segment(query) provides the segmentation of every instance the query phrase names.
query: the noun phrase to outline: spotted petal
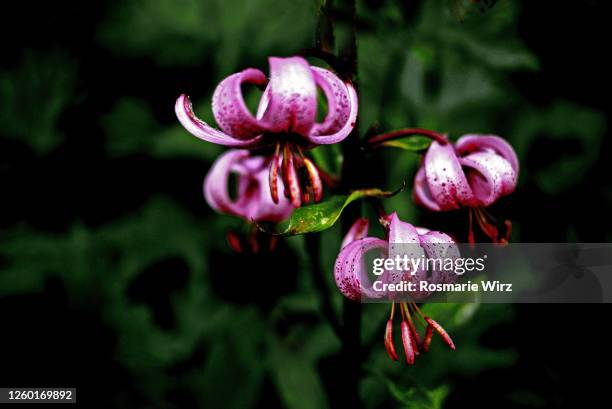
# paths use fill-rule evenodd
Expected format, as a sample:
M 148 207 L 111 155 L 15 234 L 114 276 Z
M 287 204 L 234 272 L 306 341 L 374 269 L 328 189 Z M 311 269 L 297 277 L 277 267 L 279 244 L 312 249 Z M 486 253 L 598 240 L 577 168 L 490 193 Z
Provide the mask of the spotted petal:
M 250 68 L 238 73 L 231 75 L 223 80 L 217 87 L 213 95 L 212 104 L 213 113 L 217 123 L 223 131 L 234 138 L 244 140 L 253 138 L 268 130 L 268 125 L 260 119 L 254 118 L 244 102 L 241 85 L 247 83 L 261 86 L 266 84 L 267 79 L 264 73 L 256 69 Z
M 518 177 L 519 166 L 518 159 L 514 150 L 510 144 L 502 138 L 494 135 L 480 135 L 472 134 L 470 135 L 465 135 L 458 139 L 455 145 L 455 147 L 460 156 L 464 156 L 475 151 L 492 151 L 500 155 L 507 160 Z
M 266 167 L 250 177 L 255 179 L 259 187 L 249 202 L 244 204 L 247 210 L 245 217 L 247 220 L 266 221 L 274 223 L 278 223 L 288 218 L 294 209 L 290 202 L 286 200 L 280 200 L 278 204 L 273 201 L 270 191 L 269 184 L 269 172 L 267 167 Z M 277 182 L 280 183 L 280 177 L 279 175 Z
M 422 166 L 419 168 L 415 177 L 413 195 L 414 199 L 416 203 L 433 211 L 440 211 L 441 209 L 440 205 L 434 199 L 428 185 L 425 173 L 425 168 Z
M 309 137 L 310 141 L 316 144 L 327 144 L 336 143 L 347 137 L 355 126 L 358 109 L 358 101 L 356 91 L 350 82 L 343 82 L 333 73 L 325 69 L 317 67 L 311 67 L 315 81 L 322 89 L 327 99 L 328 112 L 323 122 L 315 124 Z
M 341 244 L 341 248 L 343 248 L 350 243 L 356 240 L 366 237 L 368 232 L 369 226 L 369 220 L 365 218 L 358 218 L 353 224 L 349 230 L 346 234 Z
M 431 231 L 420 235 L 421 246 L 424 248 L 427 258 L 437 260 L 456 259 L 460 257 L 460 253 L 458 247 L 452 238 L 446 234 L 438 231 Z M 453 272 L 442 269 L 438 269 L 439 264 L 434 263 L 434 267 L 431 272 L 431 277 L 427 280 L 432 283 L 450 283 L 455 282 L 458 276 Z
M 376 292 L 371 288 L 367 270 L 364 259 L 364 255 L 370 251 L 377 249 L 385 251 L 388 245 L 386 241 L 371 237 L 367 237 L 362 239 L 351 242 L 342 249 L 336 260 L 335 265 L 334 275 L 337 286 L 344 296 L 354 301 L 358 301 L 365 297 L 370 298 L 379 298 L 385 295 Z
M 488 206 L 501 197 L 514 191 L 516 184 L 516 174 L 510 163 L 503 157 L 493 152 L 475 152 L 460 159 L 461 164 L 469 170 L 465 172 L 475 198 L 480 206 Z
M 310 66 L 302 57 L 293 57 L 287 58 L 269 57 L 270 69 L 270 81 L 264 97 L 270 101 L 260 111 L 264 110 L 263 119 L 270 124 L 270 130 L 274 132 L 289 132 L 299 134 L 303 136 L 308 136 L 315 122 L 316 116 L 316 86 Z
M 249 151 L 243 150 L 230 150 L 219 157 L 213 165 L 204 182 L 204 193 L 206 200 L 212 208 L 219 212 L 241 217 L 247 220 L 266 221 L 277 223 L 288 217 L 293 209 L 286 200 L 276 205 L 272 200 L 268 183 L 268 165 L 263 157 L 249 157 Z M 236 200 L 232 200 L 229 193 L 229 178 L 232 173 L 238 174 L 237 192 Z
M 395 212 L 390 215 L 389 234 L 389 257 L 394 258 L 399 255 L 402 259 L 406 256 L 410 259 L 421 259 L 426 255 L 423 249 L 420 245 L 419 233 L 415 227 L 409 223 L 401 221 Z M 397 283 L 403 280 L 417 282 L 424 278 L 426 271 L 422 268 L 413 271 L 409 264 L 405 270 L 389 271 L 387 277 L 390 283 Z
M 449 143 L 442 145 L 435 141 L 430 146 L 425 156 L 424 163 L 426 180 L 432 197 L 439 206 L 440 210 L 448 210 L 457 209 L 462 206 L 469 206 L 474 204 L 474 196 L 453 148 L 453 145 Z
M 177 100 L 175 106 L 175 110 L 177 117 L 186 130 L 195 136 L 203 140 L 213 143 L 230 147 L 253 148 L 263 146 L 266 144 L 261 135 L 247 140 L 237 139 L 227 134 L 212 127 L 205 122 L 195 116 L 189 97 L 183 93 Z

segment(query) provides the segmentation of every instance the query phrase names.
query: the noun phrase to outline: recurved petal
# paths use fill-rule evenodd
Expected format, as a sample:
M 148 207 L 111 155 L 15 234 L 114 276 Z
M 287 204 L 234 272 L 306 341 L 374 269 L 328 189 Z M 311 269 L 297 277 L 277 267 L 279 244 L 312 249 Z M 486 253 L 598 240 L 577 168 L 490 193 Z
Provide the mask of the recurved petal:
M 348 115 L 340 128 L 336 132 L 316 135 L 312 131 L 307 140 L 316 145 L 337 143 L 345 139 L 353 130 L 356 124 L 358 109 L 358 99 L 356 90 L 351 83 L 347 82 L 344 84 L 348 95 L 348 102 L 350 109 Z M 338 125 L 334 125 L 330 130 L 331 130 Z M 344 111 L 347 108 L 341 107 Z M 342 115 L 337 118 L 341 118 L 344 116 Z
M 175 110 L 177 117 L 182 125 L 193 135 L 205 141 L 230 147 L 251 148 L 259 147 L 265 145 L 262 136 L 257 136 L 251 139 L 245 140 L 236 139 L 212 127 L 205 122 L 195 116 L 188 95 L 182 94 L 177 100 L 175 106 Z
M 226 133 L 237 139 L 251 139 L 259 135 L 268 130 L 267 124 L 263 121 L 254 117 L 250 112 L 244 101 L 241 87 L 243 83 L 248 83 L 256 85 L 266 85 L 267 79 L 264 73 L 256 69 L 250 68 L 229 76 L 219 83 L 213 95 L 212 102 L 213 113 L 220 128 Z
M 335 264 L 334 275 L 337 287 L 343 295 L 352 300 L 358 301 L 364 298 L 379 298 L 385 295 L 375 292 L 371 287 L 368 275 L 368 271 L 365 265 L 364 255 L 370 251 L 378 249 L 382 251 L 386 250 L 388 243 L 377 238 L 367 237 L 362 239 L 351 242 L 342 249 L 336 260 Z
M 249 221 L 255 220 L 259 222 L 266 221 L 277 223 L 287 218 L 294 208 L 285 199 L 276 204 L 272 201 L 269 187 L 268 164 L 264 157 L 257 156 L 251 157 L 249 151 L 243 150 L 231 150 L 218 157 L 205 179 L 204 186 L 204 194 L 207 202 L 212 208 L 221 213 L 237 216 Z M 236 200 L 232 200 L 229 191 L 229 177 L 232 173 L 238 175 Z
M 464 156 L 469 153 L 480 150 L 489 151 L 493 151 L 500 155 L 507 160 L 517 176 L 519 172 L 519 164 L 517 156 L 511 145 L 501 137 L 493 135 L 478 135 L 473 134 L 469 135 L 465 135 L 458 139 L 455 146 L 459 155 Z
M 439 211 L 441 210 L 440 206 L 434 199 L 428 185 L 425 173 L 425 169 L 424 166 L 420 166 L 416 174 L 414 184 L 413 197 L 416 203 L 433 211 Z
M 230 199 L 229 191 L 229 177 L 232 171 L 232 167 L 241 160 L 249 156 L 249 152 L 245 150 L 229 150 L 218 158 L 213 164 L 204 181 L 204 195 L 207 202 L 212 208 L 218 212 L 241 217 L 245 217 L 245 209 Z
M 311 68 L 307 62 L 301 57 L 280 58 L 276 57 L 269 57 L 270 77 L 269 87 L 265 92 L 266 104 L 260 104 L 259 112 L 264 111 L 263 118 L 269 125 L 272 132 L 292 132 L 308 137 L 316 118 L 316 87 Z
M 474 152 L 460 159 L 461 164 L 467 169 L 466 176 L 475 198 L 480 206 L 488 206 L 500 197 L 509 194 L 515 190 L 517 180 L 516 175 L 510 163 L 503 157 L 492 152 Z
M 395 211 L 389 216 L 389 243 L 405 243 L 418 244 L 419 242 L 418 234 L 417 230 L 414 226 L 409 223 L 401 221 Z
M 441 210 L 459 209 L 462 205 L 469 206 L 474 204 L 474 196 L 459 162 L 454 150 L 453 145 L 449 143 L 442 145 L 435 141 L 430 146 L 425 156 L 424 163 L 426 181 L 432 197 L 439 206 Z
M 420 245 L 419 235 L 417 229 L 409 223 L 401 221 L 395 212 L 390 215 L 389 234 L 389 257 L 394 258 L 398 256 L 402 257 L 406 256 L 410 259 L 421 259 L 425 254 L 423 249 Z M 403 280 L 413 280 L 418 281 L 422 276 L 425 271 L 421 268 L 417 270 L 412 270 L 408 264 L 408 269 L 404 269 L 395 271 L 390 271 L 387 276 L 391 283 L 397 283 Z
M 315 82 L 322 90 L 327 100 L 328 111 L 323 123 L 316 123 L 311 131 L 312 135 L 321 135 L 335 133 L 343 127 L 349 117 L 351 110 L 351 103 L 348 89 L 344 82 L 338 78 L 335 74 L 328 70 L 318 67 L 313 66 L 311 69 L 313 73 Z
M 460 257 L 459 248 L 452 238 L 446 234 L 438 231 L 430 231 L 420 236 L 421 246 L 424 248 L 427 258 L 435 260 L 440 260 L 444 261 L 448 259 L 456 259 Z M 434 263 L 431 273 L 431 277 L 427 280 L 431 283 L 451 283 L 457 280 L 457 275 L 455 272 L 438 269 L 439 264 Z
M 290 216 L 294 208 L 291 203 L 283 198 L 277 203 L 273 202 L 269 186 L 269 172 L 267 166 L 252 176 L 255 180 L 257 184 L 257 188 L 253 193 L 248 204 L 246 204 L 248 209 L 247 218 L 260 222 L 265 221 L 274 223 L 278 223 Z M 281 183 L 279 174 L 277 176 L 277 184 Z
M 343 248 L 350 243 L 356 240 L 362 239 L 367 236 L 368 231 L 369 227 L 369 220 L 365 218 L 358 218 L 353 224 L 349 230 L 344 237 L 341 246 Z

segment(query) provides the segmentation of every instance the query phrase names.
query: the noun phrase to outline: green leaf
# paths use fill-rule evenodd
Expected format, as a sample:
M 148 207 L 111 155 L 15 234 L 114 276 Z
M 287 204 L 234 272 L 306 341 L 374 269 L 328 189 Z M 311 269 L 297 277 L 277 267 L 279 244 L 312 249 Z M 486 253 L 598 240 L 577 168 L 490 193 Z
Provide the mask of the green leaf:
M 427 149 L 431 143 L 431 139 L 426 137 L 420 136 L 412 136 L 400 139 L 388 141 L 383 143 L 382 146 L 396 148 L 414 152 L 419 152 Z
M 324 202 L 298 208 L 292 213 L 287 226 L 279 235 L 286 236 L 317 232 L 325 230 L 333 226 L 336 222 L 345 208 L 352 202 L 359 199 L 367 197 L 375 197 L 382 198 L 392 196 L 398 192 L 383 191 L 379 189 L 373 188 L 353 191 L 350 195 L 341 195 L 335 196 Z

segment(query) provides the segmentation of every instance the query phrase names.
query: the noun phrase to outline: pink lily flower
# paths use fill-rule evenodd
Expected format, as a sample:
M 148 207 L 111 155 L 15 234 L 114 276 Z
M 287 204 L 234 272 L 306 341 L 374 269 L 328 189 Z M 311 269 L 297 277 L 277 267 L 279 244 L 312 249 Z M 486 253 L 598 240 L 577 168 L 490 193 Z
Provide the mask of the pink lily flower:
M 411 258 L 437 258 L 460 257 L 454 241 L 444 233 L 416 227 L 400 220 L 395 212 L 386 218 L 388 223 L 388 236 L 387 240 L 367 236 L 369 224 L 367 219 L 358 219 L 347 233 L 343 241 L 341 250 L 335 262 L 335 279 L 338 289 L 349 299 L 357 301 L 367 298 L 379 298 L 386 296 L 393 299 L 392 295 L 375 292 L 370 284 L 364 258 L 367 253 L 373 250 L 380 250 L 383 255 L 389 258 L 406 254 Z M 408 365 L 414 364 L 415 356 L 428 351 L 434 330 L 451 349 L 456 349 L 452 339 L 440 325 L 421 311 L 414 301 L 400 302 L 392 301 L 390 316 L 385 329 L 384 342 L 386 352 L 391 359 L 397 361 L 398 357 L 393 342 L 393 319 L 397 302 L 402 317 L 401 328 L 402 342 Z M 429 278 L 424 268 L 417 271 L 385 271 L 381 277 L 385 283 L 397 283 L 404 281 L 417 283 L 422 280 L 437 283 L 453 282 L 457 276 L 451 272 L 431 270 Z M 420 321 L 425 327 L 425 336 L 423 341 L 417 331 L 413 315 L 420 317 Z M 407 294 L 414 299 L 420 299 L 430 294 L 416 291 Z
M 432 142 L 415 177 L 413 196 L 418 204 L 434 211 L 447 211 L 462 208 L 470 208 L 470 242 L 473 242 L 472 213 L 476 214 L 476 219 L 485 234 L 495 242 L 507 242 L 511 226 L 510 221 L 505 221 L 506 229 L 505 237 L 500 238 L 495 219 L 484 210 L 500 198 L 513 192 L 517 184 L 519 165 L 517 157 L 510 144 L 498 136 L 486 135 L 464 135 L 454 145 L 450 143 L 443 144 L 437 141 Z
M 274 203 L 269 192 L 269 184 L 268 171 L 270 159 L 263 156 L 253 156 L 249 150 L 229 150 L 219 157 L 214 163 L 204 181 L 204 196 L 209 205 L 218 212 L 240 217 L 248 221 L 266 222 L 277 223 L 287 218 L 293 210 L 293 206 L 288 202 Z M 235 200 L 231 198 L 229 190 L 230 175 L 237 174 L 237 192 Z
M 367 298 L 380 298 L 387 295 L 372 289 L 368 277 L 368 271 L 363 258 L 368 252 L 378 250 L 384 257 L 393 258 L 406 255 L 411 258 L 442 258 L 459 257 L 459 252 L 452 238 L 444 233 L 414 226 L 406 222 L 401 221 L 395 212 L 386 217 L 388 226 L 388 239 L 384 240 L 374 237 L 367 237 L 369 224 L 367 219 L 358 219 L 347 233 L 344 239 L 342 249 L 335 262 L 335 280 L 338 288 L 344 296 L 352 300 L 357 301 Z M 403 280 L 417 283 L 422 280 L 438 283 L 453 282 L 456 278 L 456 274 L 443 271 L 432 270 L 430 277 L 425 269 L 421 268 L 416 271 L 386 271 L 381 277 L 387 283 L 397 283 Z M 407 295 L 414 299 L 426 297 L 428 293 L 413 292 Z
M 270 80 L 259 69 L 249 68 L 225 78 L 216 88 L 212 101 L 213 114 L 221 130 L 214 128 L 195 116 L 188 96 L 184 94 L 178 98 L 175 107 L 176 115 L 183 126 L 195 136 L 206 141 L 226 146 L 247 149 L 272 148 L 274 153 L 273 159 L 269 164 L 270 193 L 274 202 L 278 203 L 277 177 L 280 167 L 285 196 L 298 208 L 302 201 L 309 202 L 311 195 L 317 202 L 323 194 L 318 168 L 301 151 L 323 144 L 334 144 L 346 138 L 355 126 L 358 107 L 356 91 L 350 82 L 344 81 L 328 70 L 310 65 L 301 57 L 280 58 L 269 57 Z M 244 102 L 241 87 L 244 82 L 265 88 L 256 115 L 252 115 Z M 317 87 L 321 88 L 327 100 L 328 112 L 322 123 L 316 122 L 317 106 Z

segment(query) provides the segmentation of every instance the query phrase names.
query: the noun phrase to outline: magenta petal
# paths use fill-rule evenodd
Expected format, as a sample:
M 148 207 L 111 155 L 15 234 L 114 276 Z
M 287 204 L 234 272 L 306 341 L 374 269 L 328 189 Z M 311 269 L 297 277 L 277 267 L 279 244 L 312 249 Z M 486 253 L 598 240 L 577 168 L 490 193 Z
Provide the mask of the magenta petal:
M 314 124 L 311 135 L 323 135 L 338 132 L 344 125 L 349 117 L 351 109 L 351 103 L 348 89 L 344 82 L 339 79 L 335 74 L 328 70 L 313 66 L 311 69 L 313 73 L 316 84 L 322 89 L 327 100 L 328 112 L 323 122 Z
M 418 236 L 422 236 L 432 231 L 426 228 L 420 227 L 415 227 L 417 232 L 420 235 Z
M 439 206 L 441 210 L 447 210 L 458 209 L 462 205 L 469 206 L 474 204 L 474 196 L 453 148 L 453 145 L 449 143 L 442 145 L 435 141 L 430 146 L 425 156 L 424 163 L 426 180 L 432 197 Z
M 368 270 L 365 265 L 364 256 L 367 252 L 376 249 L 380 249 L 384 251 L 387 247 L 387 242 L 376 238 L 368 237 L 351 242 L 343 248 L 337 258 L 335 264 L 334 276 L 338 289 L 348 298 L 355 301 L 360 301 L 363 297 L 374 298 L 380 298 L 385 294 L 375 292 L 371 287 L 368 275 Z
M 177 117 L 186 130 L 195 136 L 206 141 L 230 147 L 235 147 L 250 148 L 259 147 L 265 145 L 262 136 L 258 136 L 248 140 L 239 140 L 212 127 L 195 116 L 188 95 L 182 94 L 177 100 L 175 106 L 175 110 Z
M 394 258 L 398 256 L 402 257 L 406 256 L 410 259 L 418 259 L 423 257 L 425 253 L 423 249 L 420 245 L 419 234 L 415 227 L 409 223 L 401 221 L 395 212 L 391 214 L 389 228 L 389 248 L 388 252 L 390 258 Z M 389 282 L 397 283 L 403 280 L 412 281 L 416 282 L 423 278 L 424 273 L 427 273 L 422 269 L 415 270 L 409 269 L 390 271 L 388 273 Z
M 465 135 L 458 139 L 455 145 L 458 153 L 463 156 L 471 152 L 482 150 L 488 151 L 492 150 L 503 157 L 507 160 L 518 177 L 519 165 L 518 159 L 514 150 L 510 144 L 502 138 L 494 135 Z
M 430 231 L 421 235 L 420 238 L 421 246 L 424 248 L 426 256 L 431 259 L 438 259 L 442 260 L 449 259 L 456 259 L 460 257 L 459 248 L 451 237 L 444 233 L 437 231 Z M 455 273 L 450 271 L 434 269 L 431 273 L 431 278 L 428 280 L 433 283 L 452 283 L 459 277 Z
M 281 58 L 275 57 L 269 57 L 270 68 L 269 101 L 263 117 L 270 125 L 271 131 L 276 132 L 293 132 L 304 136 L 308 135 L 316 119 L 316 87 L 311 69 L 307 61 L 300 57 Z
M 256 113 L 256 118 L 259 119 L 263 118 L 263 117 L 267 110 L 270 102 L 270 96 L 271 92 L 270 85 L 269 83 L 268 85 L 264 91 L 258 105 L 258 109 Z
M 437 202 L 434 199 L 429 189 L 425 174 L 425 168 L 422 166 L 419 168 L 415 177 L 414 184 L 413 196 L 416 203 L 433 211 L 440 211 L 441 209 Z
M 398 243 L 403 243 L 418 244 L 419 242 L 418 234 L 417 230 L 414 226 L 409 223 L 401 221 L 395 211 L 389 217 L 390 222 L 389 227 L 389 244 Z
M 234 74 L 224 79 L 217 87 L 213 95 L 212 104 L 213 113 L 220 128 L 226 133 L 238 139 L 251 139 L 259 135 L 268 130 L 268 126 L 262 121 L 252 116 L 244 101 L 241 86 L 244 83 L 250 83 L 256 85 L 266 85 L 267 79 L 263 72 L 256 69 L 250 68 L 238 73 Z
M 367 235 L 369 227 L 369 220 L 365 218 L 358 218 L 353 224 L 349 230 L 346 234 L 341 244 L 341 248 L 343 248 L 350 243 L 356 240 L 362 239 Z
M 249 151 L 243 150 L 231 150 L 218 157 L 205 179 L 204 186 L 204 195 L 209 205 L 218 212 L 241 217 L 249 221 L 266 221 L 277 223 L 287 218 L 294 208 L 286 201 L 276 204 L 272 201 L 269 187 L 268 172 L 268 164 L 264 157 L 250 157 Z M 229 178 L 232 173 L 238 174 L 238 189 L 236 201 L 232 200 L 229 193 Z
M 467 173 L 467 177 L 474 195 L 480 206 L 487 206 L 491 204 L 501 196 L 511 193 L 514 189 L 516 185 L 516 175 L 510 163 L 503 157 L 492 152 L 477 152 L 468 155 L 460 159 L 461 164 L 468 169 Z
M 308 137 L 309 141 L 317 145 L 326 144 L 332 144 L 337 143 L 345 139 L 352 131 L 356 124 L 358 109 L 358 97 L 355 89 L 351 83 L 345 83 L 346 90 L 348 94 L 348 102 L 350 110 L 341 128 L 340 128 L 334 133 L 319 135 L 315 135 L 314 132 Z M 346 111 L 346 107 L 341 103 L 336 106 L 336 110 Z M 345 114 L 338 114 L 336 118 L 343 118 Z M 337 125 L 333 125 L 329 130 L 333 130 Z M 322 132 L 318 128 L 317 132 Z
M 228 189 L 229 176 L 235 163 L 249 156 L 249 152 L 245 150 L 230 150 L 221 156 L 215 161 L 205 179 L 204 186 L 204 195 L 207 202 L 212 208 L 218 212 L 243 217 L 242 209 L 231 200 Z

